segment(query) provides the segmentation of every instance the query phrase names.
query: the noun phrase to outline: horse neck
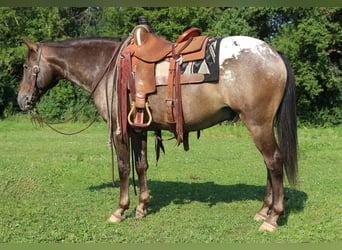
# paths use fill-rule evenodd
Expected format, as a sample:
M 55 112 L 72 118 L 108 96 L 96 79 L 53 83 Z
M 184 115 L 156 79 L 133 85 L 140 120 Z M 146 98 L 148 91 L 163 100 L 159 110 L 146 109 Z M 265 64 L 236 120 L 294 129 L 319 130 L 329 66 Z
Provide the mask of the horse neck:
M 102 43 L 96 40 L 89 42 L 84 41 L 81 43 L 77 43 L 66 46 L 59 45 L 51 46 L 46 46 L 47 53 L 46 59 L 56 70 L 58 79 L 65 79 L 77 85 L 89 93 L 93 90 L 96 79 L 104 70 L 109 61 L 114 50 L 120 44 L 113 41 L 112 42 L 108 41 Z

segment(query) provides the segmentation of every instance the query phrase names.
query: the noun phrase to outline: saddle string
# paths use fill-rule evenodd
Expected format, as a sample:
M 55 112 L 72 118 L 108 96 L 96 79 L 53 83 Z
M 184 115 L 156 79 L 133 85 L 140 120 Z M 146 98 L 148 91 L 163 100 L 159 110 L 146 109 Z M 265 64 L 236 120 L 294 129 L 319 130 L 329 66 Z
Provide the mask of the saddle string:
M 165 156 L 165 150 L 163 142 L 161 130 L 158 130 L 154 131 L 155 135 L 155 144 L 156 160 L 156 166 L 158 166 L 158 164 L 160 156 L 160 152 L 161 150 L 164 154 Z M 172 137 L 171 139 L 173 139 Z

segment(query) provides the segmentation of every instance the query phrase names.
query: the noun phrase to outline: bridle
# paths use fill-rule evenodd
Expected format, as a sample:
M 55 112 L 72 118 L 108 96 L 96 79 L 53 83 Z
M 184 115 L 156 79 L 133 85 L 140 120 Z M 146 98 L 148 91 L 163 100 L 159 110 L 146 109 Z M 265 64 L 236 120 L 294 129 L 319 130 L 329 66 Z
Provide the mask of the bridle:
M 97 79 L 94 82 L 93 86 L 94 86 L 90 94 L 83 104 L 80 107 L 72 116 L 65 120 L 60 122 L 48 122 L 43 119 L 36 108 L 35 111 L 36 114 L 31 115 L 31 118 L 37 120 L 40 124 L 43 123 L 47 125 L 49 127 L 56 132 L 57 132 L 64 135 L 74 135 L 79 133 L 85 130 L 85 129 L 82 129 L 76 132 L 70 133 L 66 133 L 58 130 L 52 127 L 51 125 L 60 124 L 68 122 L 72 120 L 77 117 L 77 116 L 85 106 L 91 99 L 99 84 L 105 75 L 109 70 L 113 62 L 119 48 L 117 47 L 116 47 L 113 52 L 112 56 L 102 73 L 98 75 Z M 34 66 L 32 66 L 32 74 L 34 77 L 30 85 L 30 91 L 32 91 L 31 98 L 32 99 L 35 88 L 39 92 L 40 92 L 44 91 L 38 85 L 38 76 L 40 72 L 40 63 L 42 51 L 42 49 L 39 45 L 37 53 L 37 58 L 36 62 Z M 91 124 L 96 121 L 99 115 L 98 111 L 94 118 L 93 120 L 92 118 Z M 91 127 L 89 126 L 88 125 L 86 129 Z
M 42 52 L 42 48 L 40 47 L 38 47 L 36 63 L 32 67 L 32 74 L 34 77 L 30 85 L 31 99 L 32 99 L 34 91 L 36 88 L 38 91 L 42 91 L 43 90 L 39 88 L 37 82 L 38 84 L 38 75 L 40 71 L 40 65 L 39 67 Z

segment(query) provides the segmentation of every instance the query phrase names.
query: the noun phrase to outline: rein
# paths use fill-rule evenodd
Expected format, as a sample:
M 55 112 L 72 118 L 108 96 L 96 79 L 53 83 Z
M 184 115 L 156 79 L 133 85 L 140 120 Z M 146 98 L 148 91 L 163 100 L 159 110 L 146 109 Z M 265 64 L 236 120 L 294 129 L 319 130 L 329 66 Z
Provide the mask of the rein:
M 78 131 L 70 133 L 67 133 L 59 130 L 53 127 L 52 125 L 61 124 L 69 122 L 78 116 L 81 111 L 90 100 L 106 73 L 108 73 L 110 66 L 112 63 L 117 53 L 118 49 L 118 47 L 116 47 L 113 52 L 112 56 L 109 61 L 101 75 L 99 75 L 99 76 L 95 82 L 94 87 L 92 91 L 88 97 L 78 110 L 74 113 L 74 115 L 67 119 L 63 121 L 59 122 L 47 122 L 41 115 L 37 109 L 36 107 L 35 112 L 36 113 L 31 113 L 31 120 L 37 120 L 39 124 L 44 124 L 54 131 L 60 134 L 69 136 L 78 134 L 84 131 L 90 127 L 96 120 L 99 116 L 99 114 L 97 111 L 94 117 L 88 125 L 84 128 Z M 35 76 L 35 77 L 31 85 L 31 89 L 37 88 L 39 91 L 39 88 L 37 84 L 38 76 L 40 69 L 39 65 L 42 52 L 42 50 L 40 46 L 38 49 L 38 54 L 36 64 L 32 67 L 33 72 L 33 76 Z
M 31 113 L 31 120 L 35 120 L 39 122 L 38 123 L 42 125 L 43 124 L 47 125 L 49 128 L 58 133 L 63 135 L 70 136 L 78 134 L 86 130 L 93 125 L 99 116 L 99 113 L 97 112 L 88 125 L 84 128 L 75 132 L 67 133 L 69 132 L 64 132 L 55 128 L 50 124 L 57 124 L 59 123 L 52 123 L 45 121 L 37 109 L 36 108 L 35 113 Z M 66 123 L 65 121 L 61 122 L 59 124 Z
M 38 121 L 39 125 L 45 124 L 51 129 L 56 132 L 63 135 L 75 135 L 80 133 L 84 131 L 90 127 L 96 120 L 99 116 L 99 113 L 97 111 L 95 116 L 88 125 L 84 128 L 78 131 L 70 133 L 63 132 L 53 127 L 52 125 L 65 123 L 70 121 L 76 117 L 89 101 L 92 97 L 98 87 L 100 82 L 109 71 L 111 66 L 115 59 L 119 49 L 122 46 L 117 46 L 114 50 L 111 57 L 104 70 L 98 77 L 95 82 L 94 87 L 87 99 L 81 107 L 76 111 L 72 117 L 61 122 L 49 122 L 45 121 L 43 117 L 39 113 L 36 108 L 35 113 L 31 113 L 31 121 Z M 34 79 L 31 85 L 32 93 L 36 87 L 39 91 L 40 90 L 37 84 L 38 80 L 38 75 L 40 71 L 39 65 L 42 52 L 41 46 L 40 48 L 39 46 L 36 64 L 32 67 Z M 113 136 L 111 131 L 110 136 L 111 147 L 112 161 L 112 182 L 113 186 L 115 185 L 114 176 L 114 141 Z M 109 117 L 110 127 L 112 127 L 112 119 L 111 113 Z M 113 109 L 109 109 L 108 104 L 107 105 L 108 112 Z

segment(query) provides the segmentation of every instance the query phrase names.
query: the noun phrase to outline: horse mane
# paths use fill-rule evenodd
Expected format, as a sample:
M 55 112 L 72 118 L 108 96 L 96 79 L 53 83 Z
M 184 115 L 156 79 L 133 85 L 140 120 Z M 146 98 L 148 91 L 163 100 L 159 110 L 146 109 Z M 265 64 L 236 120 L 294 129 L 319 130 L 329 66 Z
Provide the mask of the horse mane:
M 53 47 L 70 47 L 75 45 L 76 44 L 94 42 L 120 42 L 122 41 L 121 38 L 105 37 L 85 37 L 83 38 L 73 38 L 65 40 L 59 41 L 48 41 L 44 40 L 40 42 L 40 44 Z

